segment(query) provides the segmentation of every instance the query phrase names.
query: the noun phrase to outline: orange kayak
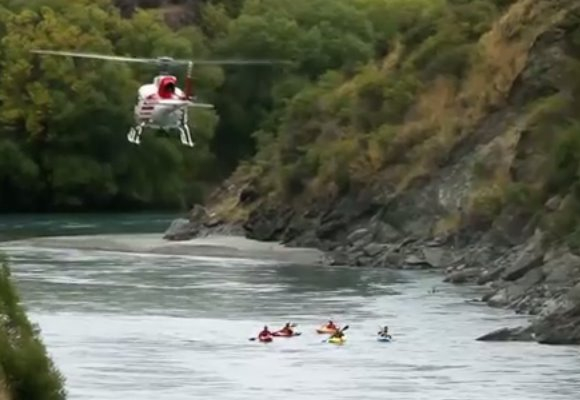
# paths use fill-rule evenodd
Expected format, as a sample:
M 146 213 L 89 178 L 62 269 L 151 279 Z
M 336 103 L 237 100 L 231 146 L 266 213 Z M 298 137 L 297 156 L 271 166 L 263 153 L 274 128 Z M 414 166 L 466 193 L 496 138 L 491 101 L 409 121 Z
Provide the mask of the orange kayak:
M 322 327 L 317 329 L 316 328 L 316 332 L 320 334 L 331 334 L 335 333 L 338 329 L 334 329 L 328 328 L 325 326 Z

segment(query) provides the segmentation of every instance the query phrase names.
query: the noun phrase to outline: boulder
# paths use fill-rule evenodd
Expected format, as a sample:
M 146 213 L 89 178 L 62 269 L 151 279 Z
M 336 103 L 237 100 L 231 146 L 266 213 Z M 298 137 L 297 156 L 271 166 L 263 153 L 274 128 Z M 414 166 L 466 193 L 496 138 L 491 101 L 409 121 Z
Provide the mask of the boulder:
M 399 231 L 392 226 L 386 223 L 380 221 L 375 223 L 373 227 L 374 235 L 374 241 L 381 243 L 392 243 L 397 241 L 401 239 L 402 235 Z
M 470 267 L 472 268 L 467 268 L 450 273 L 443 281 L 453 283 L 459 284 L 460 283 L 464 283 L 473 279 L 479 275 L 479 269 L 474 267 Z
M 389 245 L 376 243 L 371 243 L 367 245 L 363 249 L 366 256 L 373 258 L 378 256 L 389 249 Z
M 538 342 L 544 344 L 580 344 L 580 283 L 577 283 L 574 287 L 570 289 L 566 295 L 561 297 L 552 307 L 552 312 L 548 315 L 540 319 L 533 324 L 533 329 L 536 334 Z
M 520 253 L 518 257 L 513 264 L 505 270 L 502 276 L 503 280 L 513 281 L 518 279 L 525 275 L 529 271 L 542 265 L 543 261 L 544 253 L 542 246 L 542 235 L 538 231 L 530 240 L 525 247 Z
M 199 232 L 199 228 L 197 224 L 193 223 L 189 220 L 184 218 L 180 218 L 173 221 L 163 235 L 163 239 L 176 241 L 183 240 L 189 240 L 197 236 Z
M 349 245 L 354 246 L 355 246 L 355 248 L 357 243 L 370 241 L 372 235 L 369 229 L 364 228 L 360 228 L 355 230 L 348 235 L 346 239 L 346 243 Z
M 550 259 L 543 265 L 542 269 L 546 276 L 546 283 L 550 285 L 565 286 L 573 286 L 575 280 L 580 278 L 580 257 L 577 256 L 569 252 L 565 252 L 557 257 Z
M 479 285 L 484 285 L 488 283 L 489 282 L 496 280 L 501 276 L 505 269 L 505 265 L 500 265 L 490 270 L 486 269 L 483 270 L 477 281 L 478 286 Z
M 443 261 L 446 254 L 444 249 L 439 247 L 424 247 L 422 250 L 423 255 L 426 262 L 433 267 L 438 268 L 443 267 L 444 264 Z
M 533 330 L 529 327 L 521 327 L 509 328 L 501 328 L 479 337 L 475 340 L 482 341 L 534 341 L 534 335 Z

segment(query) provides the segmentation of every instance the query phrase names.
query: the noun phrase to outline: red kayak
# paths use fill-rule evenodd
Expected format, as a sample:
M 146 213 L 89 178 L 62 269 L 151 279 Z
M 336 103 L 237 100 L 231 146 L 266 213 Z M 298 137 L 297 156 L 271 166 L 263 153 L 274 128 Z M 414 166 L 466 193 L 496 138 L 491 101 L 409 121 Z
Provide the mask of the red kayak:
M 273 337 L 271 336 L 259 336 L 258 339 L 260 342 L 271 342 L 273 341 Z

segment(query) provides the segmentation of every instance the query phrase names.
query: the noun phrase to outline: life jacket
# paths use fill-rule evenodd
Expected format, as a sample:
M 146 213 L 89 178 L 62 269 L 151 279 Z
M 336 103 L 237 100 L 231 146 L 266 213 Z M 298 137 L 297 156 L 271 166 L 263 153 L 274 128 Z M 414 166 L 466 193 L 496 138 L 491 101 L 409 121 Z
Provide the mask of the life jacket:
M 266 330 L 265 332 L 264 330 L 259 333 L 259 337 L 264 337 L 271 336 L 272 334 L 271 332 Z

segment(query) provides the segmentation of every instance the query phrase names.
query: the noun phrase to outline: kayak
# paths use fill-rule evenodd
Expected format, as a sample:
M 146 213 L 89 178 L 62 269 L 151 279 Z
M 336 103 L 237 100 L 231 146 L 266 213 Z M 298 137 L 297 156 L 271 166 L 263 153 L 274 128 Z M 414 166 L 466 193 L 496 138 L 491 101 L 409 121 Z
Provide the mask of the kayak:
M 267 337 L 258 337 L 258 339 L 260 342 L 269 343 L 267 342 L 272 342 L 273 340 L 274 339 L 270 336 L 265 336 Z
M 379 336 L 378 338 L 377 336 L 377 341 L 382 342 L 391 342 L 392 338 L 391 337 L 387 337 Z
M 328 340 L 329 343 L 338 344 L 344 344 L 346 340 L 346 337 L 344 336 L 341 338 L 333 337 L 329 339 Z
M 322 327 L 317 329 L 316 328 L 316 332 L 320 334 L 332 334 L 336 332 L 338 330 L 336 329 L 330 329 L 325 326 Z
M 278 337 L 291 337 L 300 336 L 301 334 L 301 332 L 294 332 L 291 334 L 290 334 L 283 332 L 279 331 L 277 332 L 273 332 L 273 336 Z

